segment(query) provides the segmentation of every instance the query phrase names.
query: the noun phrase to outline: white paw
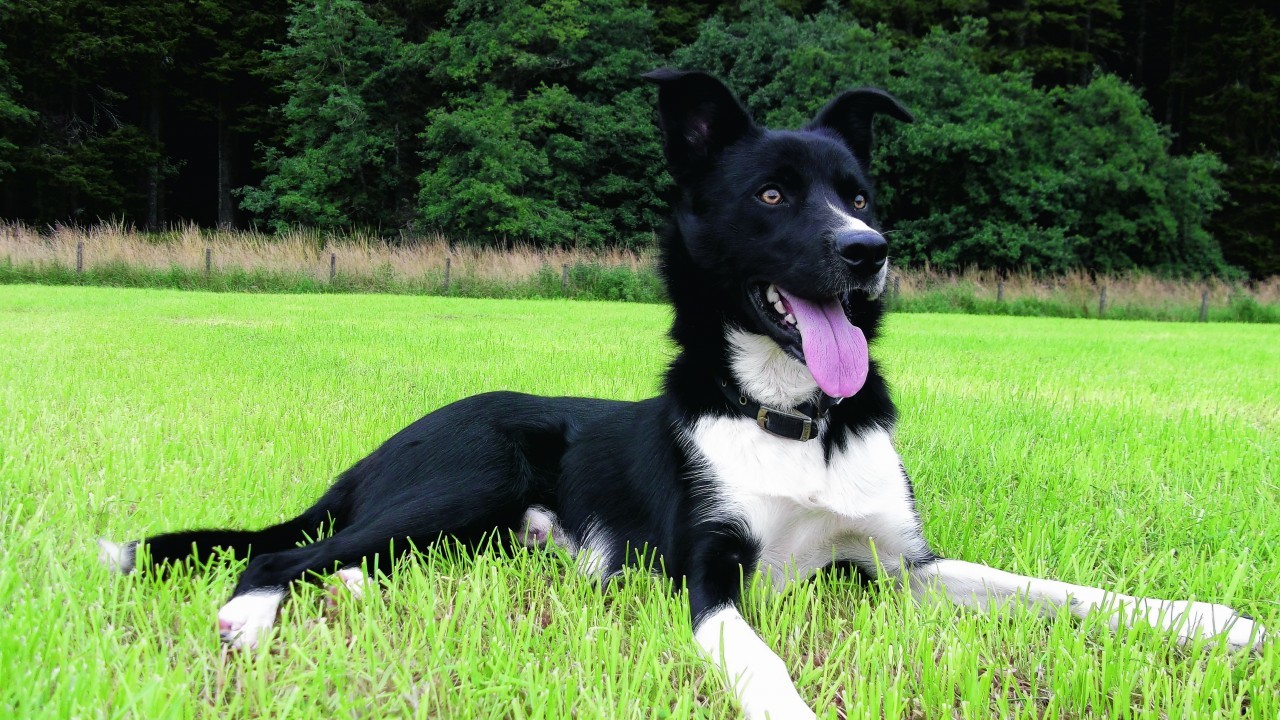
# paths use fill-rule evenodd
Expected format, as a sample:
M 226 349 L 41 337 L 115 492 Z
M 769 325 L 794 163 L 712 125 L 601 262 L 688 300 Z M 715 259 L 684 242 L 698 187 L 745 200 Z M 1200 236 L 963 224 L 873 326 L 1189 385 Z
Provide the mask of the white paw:
M 353 597 L 357 599 L 363 598 L 364 591 L 368 581 L 365 575 L 360 567 L 349 567 L 338 570 L 337 575 L 341 580 Z
M 1261 624 L 1223 605 L 1188 601 L 1162 601 L 1148 600 L 1142 602 L 1139 612 L 1148 623 L 1177 633 L 1179 643 L 1184 644 L 1197 639 L 1212 639 L 1223 637 L 1232 649 L 1248 649 L 1261 650 L 1268 634 Z
M 327 598 L 325 603 L 330 607 L 336 607 L 339 596 L 344 586 L 348 593 L 357 600 L 362 599 L 369 581 L 360 567 L 348 567 L 340 570 L 336 573 L 336 577 L 340 580 L 342 584 L 330 584 L 326 585 Z
M 252 649 L 258 646 L 260 639 L 274 625 L 279 607 L 284 598 L 284 589 L 276 587 L 259 589 L 234 597 L 221 608 L 218 613 L 219 634 L 223 642 L 236 649 Z
M 101 537 L 97 542 L 99 547 L 98 559 L 110 569 L 121 574 L 128 574 L 135 569 L 137 547 L 139 543 L 136 541 L 118 544 Z
M 517 532 L 517 536 L 526 547 L 543 547 L 554 535 L 558 540 L 562 535 L 558 526 L 558 519 L 556 515 L 545 507 L 535 505 L 527 509 L 523 517 L 521 529 Z

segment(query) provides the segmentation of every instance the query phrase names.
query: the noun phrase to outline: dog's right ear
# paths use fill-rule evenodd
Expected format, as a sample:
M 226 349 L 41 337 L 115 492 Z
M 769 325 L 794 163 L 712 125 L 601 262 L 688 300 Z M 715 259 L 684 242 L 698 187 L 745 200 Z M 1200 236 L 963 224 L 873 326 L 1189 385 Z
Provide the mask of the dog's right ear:
M 869 167 L 871 160 L 873 119 L 878 114 L 884 114 L 906 123 L 913 123 L 914 117 L 899 101 L 886 91 L 875 88 L 864 88 L 845 92 L 829 103 L 807 127 L 807 129 L 828 128 L 839 135 L 861 165 L 865 168 Z
M 715 158 L 722 150 L 756 129 L 747 112 L 729 89 L 717 79 L 708 74 L 663 68 L 647 73 L 643 78 L 659 86 L 658 108 L 664 139 L 664 152 L 670 173 L 677 182 L 682 182 L 708 169 Z

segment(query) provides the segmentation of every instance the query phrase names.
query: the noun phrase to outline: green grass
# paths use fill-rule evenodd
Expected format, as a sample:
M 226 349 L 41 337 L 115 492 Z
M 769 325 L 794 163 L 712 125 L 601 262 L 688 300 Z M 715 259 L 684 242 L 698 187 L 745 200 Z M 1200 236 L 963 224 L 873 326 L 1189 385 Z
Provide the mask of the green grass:
M 230 592 L 239 564 L 227 563 L 165 581 L 148 576 L 113 577 L 97 563 L 93 541 L 202 525 L 271 523 L 293 514 L 321 493 L 333 476 L 403 425 L 452 399 L 495 388 L 633 399 L 653 394 L 671 349 L 662 336 L 670 316 L 664 306 L 360 295 L 254 295 L 13 285 L 0 287 L 0 717 L 332 717 L 565 718 L 733 717 L 736 708 L 694 648 L 683 603 L 654 578 L 631 573 L 602 593 L 558 554 L 472 555 L 444 548 L 412 561 L 365 600 L 325 609 L 322 589 L 296 590 L 268 650 L 228 654 L 217 642 L 214 613 Z M 1280 630 L 1280 490 L 1275 479 L 1280 449 L 1280 327 L 913 314 L 892 316 L 876 352 L 903 409 L 898 444 L 913 474 L 928 535 L 941 553 L 1015 571 L 1159 597 L 1226 602 Z M 747 615 L 790 667 L 802 695 L 829 718 L 841 707 L 852 718 L 1280 717 L 1280 649 L 1272 642 L 1261 655 L 1233 654 L 1213 642 L 1177 649 L 1168 637 L 1143 628 L 1111 635 L 1101 621 L 1043 620 L 1022 609 L 992 617 L 949 607 L 917 607 L 897 589 L 825 577 L 780 596 L 752 592 Z

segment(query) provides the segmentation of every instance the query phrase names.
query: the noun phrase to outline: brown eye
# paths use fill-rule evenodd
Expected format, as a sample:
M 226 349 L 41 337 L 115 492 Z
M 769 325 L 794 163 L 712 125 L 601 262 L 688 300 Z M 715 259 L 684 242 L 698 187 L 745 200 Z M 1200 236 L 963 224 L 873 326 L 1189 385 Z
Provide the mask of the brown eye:
M 777 188 L 769 187 L 759 192 L 757 196 L 761 201 L 768 205 L 773 206 L 779 205 L 783 200 L 783 195 Z
M 867 206 L 867 201 L 864 195 L 859 194 L 852 199 L 852 207 L 856 210 L 864 210 Z

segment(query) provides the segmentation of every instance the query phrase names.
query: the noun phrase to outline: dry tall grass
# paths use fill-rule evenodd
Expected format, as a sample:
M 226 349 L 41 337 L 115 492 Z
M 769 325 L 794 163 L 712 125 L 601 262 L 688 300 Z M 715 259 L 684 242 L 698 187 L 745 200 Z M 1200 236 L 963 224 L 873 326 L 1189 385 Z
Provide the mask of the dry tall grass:
M 121 224 L 102 224 L 87 228 L 57 226 L 41 231 L 17 223 L 0 224 L 0 261 L 7 257 L 13 264 L 39 267 L 54 264 L 75 265 L 78 245 L 82 243 L 84 268 L 118 264 L 162 270 L 177 266 L 192 271 L 204 270 L 206 249 L 211 249 L 213 269 L 240 269 L 308 274 L 319 280 L 328 279 L 331 253 L 341 274 L 358 277 L 390 274 L 397 279 L 417 278 L 442 270 L 449 257 L 452 277 L 516 282 L 530 278 L 542 268 L 591 263 L 640 270 L 651 267 L 654 254 L 624 251 L 543 250 L 521 245 L 511 249 L 478 248 L 467 244 L 451 247 L 444 236 L 404 238 L 401 243 L 389 244 L 373 236 L 356 233 L 334 234 L 305 229 L 272 236 L 252 231 L 221 231 L 189 226 L 163 233 L 143 233 Z M 1226 303 L 1232 294 L 1246 293 L 1263 305 L 1280 305 L 1280 276 L 1242 286 L 1220 280 L 1169 280 L 1142 273 L 1095 278 L 1082 271 L 1049 278 L 1019 272 L 1001 277 L 997 272 L 973 269 L 960 274 L 927 269 L 899 269 L 897 287 L 905 300 L 951 287 L 982 300 L 995 300 L 1003 287 L 1003 299 L 1033 298 L 1096 307 L 1101 285 L 1106 287 L 1110 304 L 1137 301 L 1154 305 L 1199 303 L 1203 291 L 1208 290 L 1212 304 Z
M 1148 273 L 1132 273 L 1104 276 L 1093 276 L 1080 269 L 1061 276 L 1043 277 L 1027 273 L 1011 273 L 1003 275 L 993 270 L 968 269 L 961 274 L 925 268 L 898 270 L 901 295 L 908 298 L 949 286 L 971 291 L 980 300 L 995 300 L 1000 295 L 1003 282 L 1003 298 L 1007 300 L 1025 298 L 1066 301 L 1078 305 L 1098 304 L 1101 287 L 1107 288 L 1108 302 L 1122 302 L 1128 299 L 1139 299 L 1150 304 L 1185 304 L 1199 301 L 1207 289 L 1211 305 L 1228 302 L 1231 296 L 1243 293 L 1249 295 L 1262 304 L 1280 304 L 1280 276 L 1245 284 L 1231 282 L 1216 278 L 1205 280 L 1159 278 Z
M 453 277 L 471 277 L 488 280 L 517 281 L 529 278 L 546 265 L 557 267 L 589 262 L 638 270 L 651 264 L 651 257 L 622 250 L 595 252 L 557 249 L 541 250 L 521 245 L 508 250 L 456 244 L 451 250 L 447 239 L 439 235 L 405 238 L 405 242 L 389 244 L 373 236 L 351 233 L 338 235 L 311 230 L 296 230 L 273 236 L 253 231 L 212 230 L 189 226 L 165 233 L 144 233 L 122 225 L 102 224 L 87 228 L 56 225 L 42 233 L 21 224 L 0 224 L 0 259 L 7 257 L 16 265 L 75 265 L 78 245 L 83 242 L 83 261 L 85 269 L 119 264 L 161 270 L 177 266 L 192 271 L 205 269 L 206 249 L 210 249 L 213 270 L 234 268 L 307 274 L 323 280 L 329 277 L 331 257 L 338 271 L 348 276 L 367 277 L 390 272 L 395 278 L 414 278 L 442 269 L 448 256 Z

